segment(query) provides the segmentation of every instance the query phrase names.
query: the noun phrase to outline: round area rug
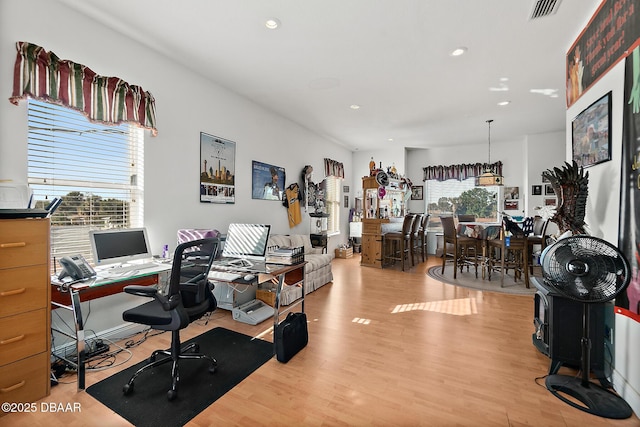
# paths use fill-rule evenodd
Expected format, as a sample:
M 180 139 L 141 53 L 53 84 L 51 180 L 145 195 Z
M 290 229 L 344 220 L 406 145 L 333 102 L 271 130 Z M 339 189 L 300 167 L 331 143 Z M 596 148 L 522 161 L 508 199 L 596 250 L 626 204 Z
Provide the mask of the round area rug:
M 515 282 L 513 276 L 509 274 L 505 277 L 504 283 L 504 287 L 500 286 L 501 273 L 493 273 L 491 280 L 486 279 L 482 279 L 481 270 L 478 271 L 478 279 L 472 267 L 467 271 L 465 267 L 462 272 L 458 271 L 456 280 L 453 277 L 453 265 L 446 265 L 444 274 L 441 274 L 442 267 L 439 265 L 430 267 L 427 271 L 428 276 L 443 283 L 484 291 L 490 291 L 510 294 L 531 295 L 535 294 L 536 290 L 535 286 L 530 283 L 530 288 L 526 288 L 522 279 Z

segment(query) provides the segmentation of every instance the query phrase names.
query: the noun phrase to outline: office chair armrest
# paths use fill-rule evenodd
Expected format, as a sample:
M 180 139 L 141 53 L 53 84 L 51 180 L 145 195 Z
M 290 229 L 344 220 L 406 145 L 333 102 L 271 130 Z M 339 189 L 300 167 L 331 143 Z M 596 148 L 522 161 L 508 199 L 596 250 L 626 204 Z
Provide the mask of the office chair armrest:
M 177 307 L 180 303 L 181 299 L 179 295 L 173 296 L 168 299 L 165 295 L 159 294 L 157 289 L 150 286 L 132 285 L 124 287 L 124 291 L 129 294 L 145 297 L 152 297 L 157 300 L 162 304 L 164 310 L 167 311 L 171 310 Z
M 124 291 L 129 294 L 146 297 L 155 297 L 158 292 L 157 288 L 149 286 L 135 285 L 129 285 L 124 287 Z

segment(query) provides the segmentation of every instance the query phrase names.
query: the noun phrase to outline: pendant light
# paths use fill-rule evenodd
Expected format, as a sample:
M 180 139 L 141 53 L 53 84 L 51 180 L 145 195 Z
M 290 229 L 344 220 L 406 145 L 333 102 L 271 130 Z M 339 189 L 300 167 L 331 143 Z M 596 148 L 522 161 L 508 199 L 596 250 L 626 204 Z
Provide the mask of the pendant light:
M 491 136 L 491 124 L 494 120 L 490 119 L 485 121 L 488 123 L 488 160 L 487 167 L 484 172 L 480 175 L 476 177 L 475 184 L 477 186 L 503 186 L 503 176 L 500 175 L 494 172 L 491 166 L 491 160 L 490 156 L 491 150 L 490 145 L 491 139 L 490 134 Z

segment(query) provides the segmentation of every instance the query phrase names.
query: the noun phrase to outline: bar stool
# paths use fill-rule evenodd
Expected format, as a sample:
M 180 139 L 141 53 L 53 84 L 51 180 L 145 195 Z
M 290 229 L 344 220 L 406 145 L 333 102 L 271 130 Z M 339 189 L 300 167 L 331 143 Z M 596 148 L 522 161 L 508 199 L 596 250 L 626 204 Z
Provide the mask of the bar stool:
M 385 260 L 390 261 L 401 260 L 402 271 L 405 271 L 405 258 L 410 257 L 411 247 L 411 233 L 415 215 L 409 214 L 404 217 L 402 229 L 400 232 L 388 232 L 384 234 L 384 246 Z
M 453 258 L 453 277 L 457 279 L 457 269 L 459 266 L 461 273 L 464 266 L 466 265 L 468 270 L 470 265 L 474 265 L 476 278 L 478 277 L 478 273 L 479 257 L 480 253 L 479 248 L 481 240 L 465 236 L 458 236 L 453 217 L 447 216 L 440 217 L 444 233 L 444 248 L 441 273 L 444 274 L 447 257 Z
M 491 239 L 487 240 L 488 258 L 488 279 L 491 280 L 491 275 L 493 271 L 501 271 L 501 287 L 504 287 L 504 277 L 508 272 L 509 269 L 513 269 L 515 282 L 524 275 L 523 281 L 526 287 L 530 287 L 529 281 L 528 242 L 527 236 L 523 235 L 514 235 L 506 238 L 506 227 L 503 225 L 500 231 L 500 235 L 498 239 Z
M 424 262 L 428 259 L 427 246 L 427 229 L 429 221 L 430 215 L 428 214 L 422 214 L 421 222 L 419 230 L 420 252 L 422 256 L 422 262 Z
M 411 258 L 412 262 L 412 266 L 416 266 L 414 261 L 416 255 L 420 255 L 421 244 L 420 235 L 420 230 L 422 219 L 424 215 L 420 213 L 421 214 L 415 214 L 415 217 L 412 226 L 410 238 Z

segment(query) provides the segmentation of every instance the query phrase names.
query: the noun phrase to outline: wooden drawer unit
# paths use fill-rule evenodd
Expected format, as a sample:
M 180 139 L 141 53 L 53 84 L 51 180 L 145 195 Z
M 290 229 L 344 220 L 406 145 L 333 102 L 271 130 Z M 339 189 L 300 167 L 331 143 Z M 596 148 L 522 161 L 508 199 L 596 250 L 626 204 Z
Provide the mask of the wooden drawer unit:
M 22 403 L 31 402 L 39 399 L 49 394 L 50 374 L 50 370 L 49 353 L 43 353 L 6 365 L 0 367 L 0 402 Z M 48 381 L 42 381 L 44 377 Z M 0 412 L 1 417 L 4 412 Z
M 49 220 L 40 219 L 27 219 L 23 220 L 0 220 L 0 269 L 43 264 L 47 264 L 49 256 Z
M 42 325 L 46 324 L 46 318 L 47 310 L 44 308 L 39 310 L 23 313 L 8 317 L 0 318 L 0 366 L 10 363 L 35 354 L 47 351 L 47 339 L 48 331 L 45 331 Z
M 0 400 L 4 402 L 30 402 L 38 400 L 48 395 L 50 388 L 50 303 L 51 291 L 49 257 L 49 219 L 0 219 Z
M 34 310 L 40 308 L 46 308 L 48 305 L 48 289 L 42 286 L 43 277 L 48 277 L 48 264 L 27 267 L 23 267 L 8 269 L 0 269 L 0 318 L 23 312 Z

